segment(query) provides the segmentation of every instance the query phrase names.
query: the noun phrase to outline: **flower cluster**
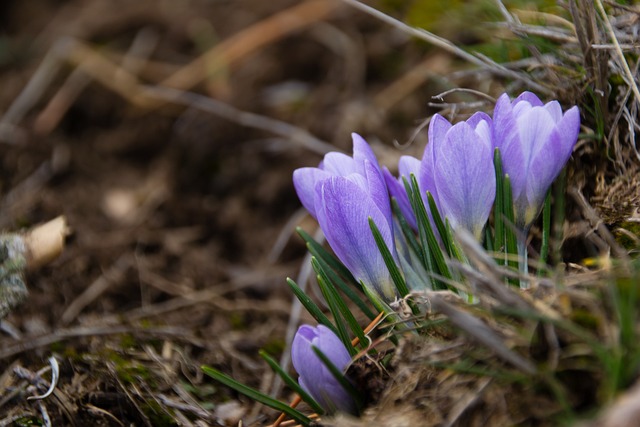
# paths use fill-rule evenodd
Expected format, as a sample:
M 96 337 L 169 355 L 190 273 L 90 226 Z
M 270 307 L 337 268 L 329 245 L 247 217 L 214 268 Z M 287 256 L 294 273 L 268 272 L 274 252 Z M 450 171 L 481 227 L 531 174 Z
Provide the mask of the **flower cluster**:
M 513 219 L 524 235 L 541 209 L 546 193 L 568 160 L 578 137 L 580 118 L 577 106 L 563 112 L 557 100 L 545 104 L 531 92 L 525 92 L 513 101 L 505 94 L 498 99 L 492 116 L 479 112 L 458 124 L 452 124 L 440 115 L 435 115 L 430 122 L 427 145 L 421 160 L 405 155 L 398 162 L 399 177 L 395 177 L 385 168 L 381 168 L 372 150 L 362 137 L 353 133 L 353 153 L 351 157 L 336 152 L 328 153 L 317 168 L 306 167 L 296 170 L 293 176 L 294 186 L 303 205 L 318 222 L 335 254 L 361 284 L 387 301 L 407 293 L 407 285 L 412 289 L 439 285 L 428 277 L 447 271 L 446 263 L 440 261 L 439 271 L 426 272 L 439 260 L 416 262 L 417 244 L 409 227 L 400 224 L 392 214 L 391 199 L 396 199 L 402 217 L 423 238 L 427 232 L 429 248 L 422 251 L 423 259 L 440 250 L 452 241 L 447 225 L 453 229 L 465 229 L 480 241 L 497 195 L 496 169 L 493 152 L 500 151 L 502 170 L 511 183 Z M 318 356 L 318 350 L 340 371 L 344 372 L 351 359 L 350 354 L 342 341 L 328 327 L 303 325 L 299 328 L 292 345 L 292 362 L 299 375 L 299 385 L 327 412 L 341 411 L 355 414 L 357 406 L 345 386 L 350 384 L 338 380 Z M 425 209 L 421 206 L 415 190 L 420 192 Z M 400 268 L 392 270 L 391 260 Z M 398 271 L 406 277 L 398 280 Z M 430 209 L 433 202 L 438 213 Z M 457 253 L 449 248 L 447 254 Z M 381 240 L 389 251 L 381 247 Z M 409 181 L 413 186 L 407 191 Z
M 390 275 L 370 229 L 369 219 L 373 220 L 397 264 L 405 266 L 399 232 L 392 216 L 390 197 L 395 197 L 405 220 L 416 229 L 417 221 L 402 180 L 415 175 L 423 200 L 430 192 L 441 216 L 448 221 L 452 229 L 464 228 L 480 240 L 496 197 L 496 183 L 493 155 L 495 149 L 500 149 L 504 173 L 511 179 L 516 226 L 526 232 L 540 211 L 547 191 L 568 160 L 577 140 L 580 123 L 578 107 L 572 107 L 564 113 L 557 100 L 545 104 L 531 92 L 525 92 L 512 101 L 505 93 L 498 99 L 492 118 L 484 113 L 476 113 L 464 122 L 452 124 L 439 114 L 432 118 L 428 133 L 428 142 L 421 160 L 405 155 L 399 161 L 399 178 L 382 169 L 369 145 L 358 134 L 353 134 L 353 157 L 333 152 L 327 154 L 318 168 L 300 168 L 293 175 L 294 186 L 303 205 L 317 220 L 335 254 L 360 282 L 388 300 L 397 296 Z

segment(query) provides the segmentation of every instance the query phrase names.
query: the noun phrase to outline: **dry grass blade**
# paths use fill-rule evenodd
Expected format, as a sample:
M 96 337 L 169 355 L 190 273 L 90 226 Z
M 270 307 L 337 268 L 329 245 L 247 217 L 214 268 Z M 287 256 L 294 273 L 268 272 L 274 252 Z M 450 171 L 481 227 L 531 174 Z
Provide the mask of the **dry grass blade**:
M 49 59 L 45 60 L 39 69 L 39 71 L 5 115 L 0 120 L 0 125 L 14 126 L 37 101 L 44 92 L 54 73 L 64 61 L 70 61 L 91 77 L 129 101 L 133 104 L 146 109 L 151 108 L 159 101 L 192 107 L 221 117 L 244 126 L 264 130 L 278 135 L 300 144 L 307 149 L 322 154 L 337 150 L 334 146 L 316 138 L 303 129 L 281 121 L 264 116 L 239 110 L 230 105 L 199 94 L 160 86 L 143 86 L 135 76 L 94 51 L 78 40 L 67 39 L 57 43 Z M 39 77 L 41 73 L 48 78 Z
M 426 292 L 425 295 L 433 311 L 443 314 L 456 326 L 463 330 L 471 339 L 479 342 L 495 353 L 499 357 L 526 373 L 533 376 L 537 371 L 534 365 L 529 361 L 506 347 L 503 339 L 498 334 L 476 317 L 472 315 L 460 308 L 454 306 L 446 301 L 442 296 L 435 292 Z
M 553 94 L 549 88 L 537 83 L 524 74 L 506 68 L 485 56 L 481 55 L 473 55 L 461 49 L 446 39 L 425 30 L 412 27 L 398 20 L 356 0 L 340 0 L 390 25 L 391 25 L 412 36 L 425 41 L 483 69 L 485 69 L 497 76 L 509 78 L 521 81 L 529 88 L 538 92 L 549 96 Z
M 244 30 L 240 33 L 224 41 L 165 80 L 161 82 L 160 86 L 186 90 L 219 71 L 263 47 L 290 34 L 325 18 L 339 6 L 339 2 L 332 0 L 308 0 L 283 11 Z

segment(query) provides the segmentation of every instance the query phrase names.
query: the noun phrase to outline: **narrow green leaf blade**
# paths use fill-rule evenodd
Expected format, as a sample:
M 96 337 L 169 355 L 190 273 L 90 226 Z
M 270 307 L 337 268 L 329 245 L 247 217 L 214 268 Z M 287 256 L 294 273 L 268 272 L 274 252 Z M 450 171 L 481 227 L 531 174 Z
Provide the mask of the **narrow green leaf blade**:
M 401 297 L 406 296 L 409 292 L 405 281 L 398 267 L 377 226 L 371 217 L 369 217 L 369 225 L 379 250 L 382 256 L 386 266 L 391 276 L 393 282 Z
M 306 310 L 315 318 L 318 323 L 322 324 L 330 329 L 337 335 L 338 331 L 336 327 L 322 311 L 311 299 L 308 295 L 306 295 L 298 285 L 291 279 L 287 277 L 287 283 L 292 290 L 294 294 L 298 299 Z
M 279 374 L 285 384 L 301 397 L 303 401 L 307 403 L 317 414 L 323 414 L 324 412 L 323 408 L 300 386 L 296 380 L 295 380 L 285 371 L 280 366 L 266 351 L 260 349 L 259 354 L 275 372 Z
M 352 355 L 356 353 L 343 321 L 346 322 L 354 334 L 363 344 L 367 342 L 365 335 L 361 327 L 345 303 L 318 261 L 313 256 L 312 261 L 313 268 L 318 274 L 318 282 L 322 293 L 334 317 L 338 331 L 338 335 Z
M 257 390 L 243 384 L 226 375 L 212 367 L 206 366 L 200 366 L 204 373 L 219 382 L 254 400 L 272 408 L 278 411 L 283 412 L 291 418 L 305 426 L 307 426 L 311 423 L 310 419 L 300 412 L 283 403 L 264 394 Z
M 315 258 L 329 277 L 334 285 L 346 296 L 371 320 L 375 318 L 376 316 L 359 295 L 354 291 L 352 286 L 350 286 L 321 258 Z M 360 289 L 360 285 L 358 285 L 358 289 Z
M 551 229 L 551 191 L 548 191 L 544 201 L 543 214 L 542 239 L 540 253 L 539 257 L 540 267 L 541 267 L 538 271 L 538 275 L 542 275 L 544 273 L 544 269 L 542 267 L 547 261 L 549 250 L 549 245 Z
M 335 271 L 349 282 L 353 283 L 356 288 L 361 291 L 360 285 L 349 270 L 333 255 L 327 251 L 324 247 L 314 240 L 312 236 L 311 236 L 299 227 L 295 230 L 306 243 L 310 253 L 317 258 L 321 258 Z
M 416 177 L 412 173 L 411 178 L 411 182 L 413 198 L 413 206 L 416 210 L 416 214 L 419 218 L 418 222 L 419 226 L 419 232 L 423 247 L 428 248 L 428 254 L 432 258 L 431 267 L 428 271 L 432 271 L 448 279 L 453 279 L 438 241 L 434 233 L 421 195 Z M 447 285 L 436 280 L 433 284 L 433 289 L 447 289 Z
M 496 195 L 494 205 L 494 240 L 493 247 L 495 251 L 505 253 L 505 242 L 504 220 L 505 216 L 504 203 L 504 178 L 501 159 L 501 154 L 499 148 L 496 148 L 494 152 L 494 164 L 496 180 Z M 503 257 L 500 263 L 506 266 L 506 257 Z

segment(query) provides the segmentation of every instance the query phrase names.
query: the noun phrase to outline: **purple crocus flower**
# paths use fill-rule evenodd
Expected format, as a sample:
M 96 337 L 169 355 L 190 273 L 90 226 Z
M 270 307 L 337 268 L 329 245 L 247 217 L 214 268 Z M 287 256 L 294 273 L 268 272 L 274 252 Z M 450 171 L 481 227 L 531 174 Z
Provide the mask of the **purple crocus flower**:
M 388 195 L 380 167 L 376 157 L 369 145 L 360 135 L 352 133 L 353 145 L 353 157 L 348 156 L 342 153 L 332 152 L 326 154 L 323 160 L 317 168 L 310 167 L 300 168 L 294 171 L 293 178 L 294 186 L 301 202 L 313 217 L 317 218 L 315 199 L 315 187 L 318 182 L 333 176 L 341 176 L 359 184 L 371 197 L 382 212 L 390 217 L 391 211 Z
M 422 159 L 420 168 L 419 183 L 422 192 L 431 192 L 441 215 L 449 220 L 452 228 L 463 227 L 474 234 L 477 239 L 481 239 L 481 233 L 490 213 L 495 197 L 495 176 L 493 162 L 493 147 L 491 121 L 488 115 L 478 112 L 466 121 L 452 125 L 443 117 L 437 114 L 432 118 L 429 129 L 429 140 Z
M 298 330 L 293 340 L 291 354 L 293 366 L 299 375 L 298 381 L 301 387 L 314 398 L 323 409 L 329 413 L 333 413 L 337 410 L 353 414 L 357 413 L 356 404 L 350 395 L 335 378 L 319 357 L 315 353 L 312 347 L 318 348 L 323 354 L 327 356 L 334 366 L 343 372 L 352 360 L 345 346 L 337 336 L 328 328 L 323 325 L 319 325 L 315 328 L 309 325 L 301 325 Z
M 383 170 L 384 177 L 391 196 L 395 198 L 397 202 L 402 214 L 408 223 L 413 229 L 417 229 L 417 222 L 409 199 L 404 184 L 403 177 L 411 184 L 410 176 L 413 174 L 418 180 L 421 161 L 411 156 L 406 155 L 399 158 L 398 167 L 399 178 L 393 176 L 386 167 Z
M 568 160 L 577 141 L 580 123 L 579 109 L 575 106 L 563 113 L 560 105 L 556 100 L 545 104 L 532 92 L 524 92 L 511 102 L 507 94 L 503 94 L 496 103 L 493 119 L 494 144 L 501 152 L 504 173 L 509 175 L 511 182 L 515 207 L 516 225 L 523 230 L 527 228 L 539 213 L 547 191 Z
M 318 221 L 329 244 L 337 256 L 356 278 L 388 299 L 394 299 L 395 293 L 390 275 L 373 237 L 369 224 L 369 218 L 372 218 L 393 256 L 397 257 L 394 243 L 392 215 L 388 192 L 380 167 L 373 152 L 364 139 L 357 134 L 353 134 L 353 157 L 333 152 L 327 154 L 318 168 L 298 168 L 293 175 L 294 186 L 303 205 Z

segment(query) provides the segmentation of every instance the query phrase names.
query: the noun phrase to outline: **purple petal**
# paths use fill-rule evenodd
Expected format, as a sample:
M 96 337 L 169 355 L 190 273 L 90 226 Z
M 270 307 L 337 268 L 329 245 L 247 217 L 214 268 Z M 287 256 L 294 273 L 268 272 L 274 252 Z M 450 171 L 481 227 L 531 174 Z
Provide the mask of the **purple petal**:
M 420 189 L 422 193 L 423 200 L 426 200 L 426 191 L 430 192 L 439 206 L 438 196 L 434 179 L 435 158 L 434 154 L 438 145 L 443 142 L 447 133 L 453 126 L 445 118 L 438 114 L 435 114 L 430 122 L 428 136 L 428 143 L 425 149 L 421 163 L 418 177 L 417 177 Z
M 428 135 L 428 140 L 430 144 L 434 141 L 439 141 L 443 140 L 446 134 L 453 125 L 445 118 L 439 114 L 435 114 L 432 118 L 429 124 Z
M 405 155 L 400 157 L 398 165 L 399 174 L 401 177 L 403 176 L 409 179 L 410 175 L 412 174 L 418 177 L 420 169 L 421 161 L 412 156 Z
M 311 347 L 313 341 L 317 335 L 316 329 L 309 325 L 301 325 L 293 339 L 291 350 L 291 357 L 293 366 L 298 373 L 302 382 L 304 378 L 312 378 L 320 376 L 322 365 L 315 362 L 317 358 Z M 307 391 L 311 390 L 305 387 Z M 313 384 L 306 384 L 308 386 Z
M 506 150 L 512 145 L 518 145 L 519 141 L 516 124 L 516 119 L 513 113 L 513 108 L 507 94 L 503 94 L 496 103 L 493 116 L 493 122 L 494 146 L 500 149 L 503 156 Z
M 317 206 L 317 219 L 331 247 L 337 256 L 353 274 L 357 280 L 361 280 L 368 286 L 372 286 L 388 298 L 393 298 L 394 294 L 391 285 L 389 273 L 375 242 L 368 222 L 369 216 L 373 219 L 388 247 L 393 251 L 393 235 L 387 218 L 380 210 L 376 204 L 362 188 L 353 182 L 343 177 L 331 177 L 316 185 L 315 205 Z
M 540 210 L 547 191 L 562 169 L 565 163 L 559 156 L 559 151 L 561 148 L 561 136 L 557 130 L 554 128 L 548 137 L 544 148 L 533 157 L 531 162 L 529 176 L 526 183 L 526 205 L 523 205 L 525 198 L 518 200 L 516 204 L 517 216 L 516 221 L 518 226 L 523 227 L 533 221 Z
M 438 146 L 435 154 L 436 160 L 436 169 L 434 174 L 442 214 L 448 218 L 451 223 L 452 227 L 462 226 L 473 233 L 478 239 L 488 217 L 495 198 L 495 177 L 492 160 L 492 148 L 489 141 L 479 135 L 466 123 L 462 122 L 455 125 L 447 134 L 445 141 Z
M 492 121 L 489 115 L 483 112 L 475 112 L 470 118 L 466 120 L 466 123 L 470 125 L 473 129 L 476 129 L 478 125 L 482 122 L 485 122 L 491 125 Z
M 571 109 L 567 110 L 561 120 L 557 122 L 556 127 L 561 137 L 561 143 L 560 141 L 561 148 L 559 151 L 560 158 L 563 159 L 565 164 L 570 157 L 574 147 L 577 141 L 580 128 L 580 113 L 578 107 L 574 105 Z
M 336 334 L 324 325 L 318 325 L 317 330 L 317 341 L 313 344 L 328 356 L 331 361 L 339 370 L 343 371 L 351 361 L 351 357 L 348 352 L 345 346 Z
M 358 173 L 355 161 L 349 156 L 345 154 L 336 152 L 330 152 L 325 155 L 322 164 L 322 169 L 334 175 L 342 176 L 346 176 L 352 173 Z
M 498 100 L 494 109 L 493 122 L 493 127 L 494 147 L 499 148 L 502 160 L 503 172 L 510 176 L 514 200 L 519 198 L 524 191 L 526 179 L 526 159 L 520 139 L 516 117 L 513 112 L 513 108 L 507 94 L 503 94 Z
M 387 223 L 391 223 L 392 219 L 392 214 L 388 190 L 383 176 L 378 165 L 365 160 L 364 163 L 364 175 L 368 184 L 368 194 L 383 214 L 387 219 Z
M 407 194 L 403 183 L 397 178 L 392 175 L 386 167 L 383 167 L 383 173 L 390 195 L 395 198 L 402 214 L 410 226 L 415 230 L 417 230 L 417 223 Z
M 556 125 L 548 111 L 542 107 L 535 107 L 517 119 L 520 141 L 525 157 L 525 165 L 528 170 L 532 159 L 548 146 L 548 140 L 551 133 L 554 129 Z
M 315 192 L 315 186 L 317 182 L 327 178 L 331 175 L 325 171 L 315 168 L 308 167 L 306 168 L 300 168 L 294 171 L 293 178 L 294 187 L 299 198 L 302 204 L 313 217 L 316 218 L 316 211 L 314 202 Z
M 313 350 L 313 345 L 323 352 L 337 368 L 344 371 L 350 362 L 351 358 L 345 346 L 331 330 L 320 324 L 316 329 L 308 325 L 301 325 L 293 340 L 291 353 L 293 365 L 299 375 L 298 383 L 306 391 L 327 411 L 332 413 L 335 408 L 346 412 L 355 413 L 356 409 L 353 401 L 350 396 L 335 378 Z
M 360 174 L 364 175 L 365 173 L 364 167 L 365 161 L 369 162 L 377 168 L 379 172 L 381 172 L 379 164 L 375 154 L 368 143 L 357 133 L 352 133 L 353 149 L 353 158 Z
M 562 109 L 559 103 L 559 102 L 554 100 L 544 105 L 545 110 L 547 110 L 555 123 L 557 123 L 563 118 Z
M 532 92 L 526 91 L 521 94 L 513 101 L 513 105 L 522 101 L 529 103 L 532 106 L 543 106 L 543 102 L 534 94 Z

